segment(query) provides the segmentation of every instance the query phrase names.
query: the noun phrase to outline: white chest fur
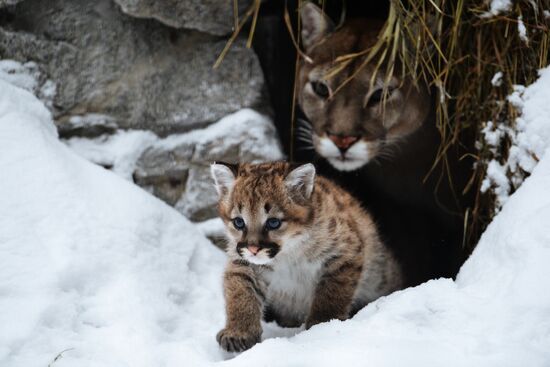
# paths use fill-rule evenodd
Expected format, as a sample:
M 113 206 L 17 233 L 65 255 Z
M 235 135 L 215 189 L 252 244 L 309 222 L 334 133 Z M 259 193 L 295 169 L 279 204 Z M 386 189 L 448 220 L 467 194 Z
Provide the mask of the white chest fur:
M 303 258 L 289 257 L 280 257 L 273 264 L 273 271 L 266 271 L 263 275 L 267 285 L 267 302 L 274 307 L 280 312 L 293 316 L 303 321 L 309 312 L 317 284 L 320 276 L 322 262 L 309 262 Z

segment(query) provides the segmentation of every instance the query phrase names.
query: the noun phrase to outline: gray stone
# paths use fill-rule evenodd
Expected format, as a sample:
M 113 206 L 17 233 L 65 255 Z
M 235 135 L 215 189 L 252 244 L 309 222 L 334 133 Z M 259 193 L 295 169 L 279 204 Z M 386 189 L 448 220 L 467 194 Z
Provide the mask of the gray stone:
M 232 32 L 234 23 L 233 8 L 233 0 L 113 0 L 119 4 L 124 12 L 135 17 L 146 18 L 153 18 L 171 27 L 194 29 L 216 35 L 225 35 Z M 253 2 L 250 0 L 238 0 L 238 8 L 240 15 Z
M 0 8 L 6 7 L 7 6 L 11 6 L 16 4 L 24 0 L 0 0 Z
M 216 207 L 217 197 L 210 174 L 210 164 L 215 161 L 235 162 L 254 162 L 278 160 L 283 158 L 275 128 L 269 119 L 251 110 L 244 110 L 228 116 L 205 129 L 172 136 L 157 141 L 141 155 L 137 162 L 133 178 L 136 183 L 170 204 L 193 221 L 201 221 L 216 216 Z
M 180 199 L 175 205 L 175 208 L 184 215 L 194 221 L 202 221 L 217 216 L 217 211 L 216 206 L 218 198 L 214 188 L 214 184 L 210 174 L 210 166 L 206 165 L 195 165 L 190 169 L 189 173 L 187 186 Z
M 171 206 L 175 206 L 184 194 L 187 188 L 188 179 L 192 180 L 195 176 L 190 176 L 188 169 L 175 169 L 169 171 L 165 174 L 149 175 L 144 175 L 134 174 L 133 178 L 135 183 L 144 188 L 152 194 L 164 201 Z
M 117 5 L 110 0 L 87 1 L 83 0 L 28 0 L 16 5 L 14 19 L 0 31 L 0 56 L 24 62 L 31 60 L 37 62 L 57 86 L 57 93 L 53 102 L 53 112 L 58 125 L 68 124 L 72 117 L 93 114 L 105 115 L 120 128 L 148 129 L 162 136 L 204 126 L 244 107 L 262 107 L 265 103 L 262 95 L 263 77 L 258 61 L 252 50 L 245 48 L 243 40 L 238 40 L 233 46 L 219 69 L 213 71 L 212 66 L 225 44 L 225 40 L 200 32 L 172 29 L 153 20 L 136 19 L 122 13 Z

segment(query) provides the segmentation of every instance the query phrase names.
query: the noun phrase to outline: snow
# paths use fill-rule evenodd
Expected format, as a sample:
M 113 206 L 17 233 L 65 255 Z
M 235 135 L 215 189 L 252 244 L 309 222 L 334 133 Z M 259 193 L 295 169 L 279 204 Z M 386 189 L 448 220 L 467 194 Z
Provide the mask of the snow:
M 491 81 L 491 83 L 493 86 L 497 86 L 497 87 L 502 85 L 502 80 L 503 74 L 500 70 L 499 72 L 495 73 Z
M 225 226 L 221 218 L 212 218 L 202 222 L 196 223 L 196 228 L 207 237 L 223 237 L 225 234 Z
M 491 188 L 496 195 L 498 211 L 508 199 L 512 189 L 520 186 L 524 179 L 525 175 L 531 173 L 550 143 L 550 104 L 548 104 L 548 95 L 550 91 L 550 66 L 539 71 L 539 79 L 527 88 L 519 85 L 515 86 L 512 94 L 508 96 L 508 100 L 520 114 L 511 126 L 503 122 L 498 123 L 488 122 L 482 133 L 486 144 L 494 154 L 506 136 L 511 142 L 508 156 L 503 163 L 495 159 L 489 162 L 487 168 L 487 174 L 482 184 L 481 191 L 484 192 Z
M 516 120 L 517 128 L 518 132 L 514 151 L 511 155 L 510 162 L 511 165 L 518 165 L 524 170 L 531 173 L 537 161 L 541 159 L 550 144 L 550 103 L 548 103 L 548 97 L 550 93 L 550 66 L 539 71 L 539 79 L 534 83 L 525 89 L 519 88 L 517 93 L 510 99 L 520 111 L 520 115 Z
M 4 59 L 5 60 L 0 60 L 0 80 L 3 80 L 29 91 L 38 96 L 39 99 L 51 108 L 56 92 L 56 86 L 54 82 L 50 80 L 46 80 L 38 65 L 34 62 L 21 63 L 17 61 Z
M 0 81 L 0 206 L 0 366 L 47 366 L 59 352 L 68 349 L 54 366 L 169 366 L 183 360 L 194 365 L 208 359 L 221 358 L 213 337 L 223 322 L 223 304 L 220 279 L 225 257 L 183 217 L 165 204 L 111 173 L 78 157 L 59 141 L 49 113 L 30 93 Z
M 483 235 L 475 251 L 461 269 L 456 281 L 442 278 L 387 296 L 361 310 L 352 320 L 323 323 L 310 329 L 281 329 L 272 324 L 264 325 L 264 341 L 238 356 L 222 353 L 215 342 L 215 334 L 225 323 L 221 281 L 225 255 L 205 239 L 202 232 L 174 210 L 118 176 L 81 158 L 59 141 L 48 110 L 28 92 L 0 79 L 0 294 L 0 366 L 13 367 L 47 366 L 59 355 L 53 366 L 205 366 L 217 364 L 231 366 L 334 366 L 519 366 L 550 366 L 550 267 L 550 192 L 550 104 L 546 103 L 550 85 L 550 70 L 542 70 L 540 79 L 516 96 L 523 112 L 518 120 L 517 164 L 531 169 L 531 175 L 509 199 Z
M 106 126 L 104 127 L 115 129 L 117 125 L 113 118 L 107 115 L 94 113 L 90 113 L 83 115 L 71 116 L 69 119 L 69 123 L 72 128 L 79 128 L 97 126 Z
M 143 152 L 152 144 L 159 139 L 153 132 L 138 130 L 131 130 L 129 131 L 118 131 L 111 135 L 104 135 L 94 139 L 75 137 L 67 140 L 66 144 L 78 154 L 87 159 L 95 163 L 105 167 L 111 167 L 114 173 L 132 182 L 132 175 L 135 170 L 137 161 Z
M 517 18 L 518 22 L 518 33 L 520 38 L 525 44 L 527 47 L 529 44 L 529 39 L 527 35 L 527 30 L 525 24 L 524 24 L 522 16 L 521 16 Z
M 489 6 L 489 11 L 481 15 L 485 18 L 495 16 L 506 12 L 510 10 L 512 6 L 512 0 L 491 0 Z
M 282 151 L 276 138 L 271 120 L 266 116 L 260 114 L 252 109 L 244 108 L 219 120 L 215 123 L 203 129 L 197 129 L 187 133 L 181 134 L 173 134 L 164 139 L 157 141 L 153 146 L 154 149 L 170 151 L 182 146 L 189 145 L 196 145 L 195 152 L 200 152 L 204 151 L 205 147 L 209 147 L 208 156 L 214 156 L 227 154 L 228 147 L 239 145 L 239 151 L 249 156 L 257 157 L 262 159 L 249 160 L 255 162 L 270 160 L 280 160 L 284 157 Z M 242 138 L 243 134 L 247 134 L 248 138 L 244 140 Z M 247 126 L 244 132 L 242 126 Z M 191 157 L 197 159 L 201 157 Z M 244 159 L 248 157 L 240 157 Z

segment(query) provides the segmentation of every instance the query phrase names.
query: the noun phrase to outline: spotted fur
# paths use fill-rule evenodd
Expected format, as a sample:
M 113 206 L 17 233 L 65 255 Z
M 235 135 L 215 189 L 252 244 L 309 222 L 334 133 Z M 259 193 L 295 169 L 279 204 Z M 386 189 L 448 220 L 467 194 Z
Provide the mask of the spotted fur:
M 224 278 L 227 320 L 226 325 L 217 338 L 221 346 L 228 351 L 243 351 L 261 340 L 261 316 L 287 327 L 297 327 L 305 322 L 306 328 L 331 319 L 346 319 L 366 304 L 401 287 L 402 283 L 400 267 L 379 238 L 375 224 L 370 216 L 351 195 L 327 179 L 315 175 L 315 168 L 310 163 L 293 169 L 289 163 L 277 162 L 254 165 L 248 164 L 237 166 L 214 164 L 211 170 L 220 196 L 218 210 L 226 226 L 228 262 Z M 268 218 L 277 218 L 280 222 L 280 228 L 269 230 L 267 224 Z M 236 217 L 244 219 L 245 227 L 238 230 L 234 222 Z

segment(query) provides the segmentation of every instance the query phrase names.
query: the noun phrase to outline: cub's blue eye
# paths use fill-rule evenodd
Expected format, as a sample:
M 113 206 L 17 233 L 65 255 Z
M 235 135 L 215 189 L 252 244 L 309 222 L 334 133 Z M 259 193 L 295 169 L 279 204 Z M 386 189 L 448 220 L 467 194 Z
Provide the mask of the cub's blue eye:
M 237 217 L 232 220 L 233 224 L 236 229 L 240 230 L 244 229 L 245 225 L 245 224 L 244 220 L 240 217 Z
M 269 230 L 274 230 L 278 229 L 281 225 L 281 220 L 277 218 L 269 218 L 266 222 L 266 228 Z

